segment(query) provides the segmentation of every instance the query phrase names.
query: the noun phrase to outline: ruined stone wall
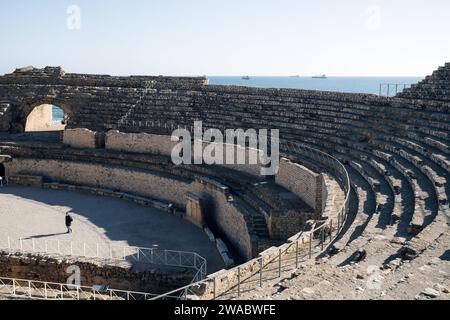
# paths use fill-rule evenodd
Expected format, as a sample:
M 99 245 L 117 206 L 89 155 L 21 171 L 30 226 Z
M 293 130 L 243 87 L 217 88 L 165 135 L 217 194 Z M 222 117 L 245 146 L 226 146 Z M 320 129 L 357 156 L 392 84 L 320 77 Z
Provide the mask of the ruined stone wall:
M 66 129 L 63 133 L 63 143 L 72 147 L 77 148 L 96 148 L 96 133 L 90 130 L 86 129 L 79 128 L 77 129 Z
M 16 69 L 13 73 L 7 74 L 0 78 L 0 83 L 14 83 L 22 85 L 31 83 L 42 84 L 57 84 L 71 86 L 76 86 L 85 85 L 95 87 L 100 87 L 104 86 L 111 87 L 126 87 L 133 88 L 145 86 L 159 88 L 167 88 L 203 85 L 207 83 L 207 79 L 203 77 L 174 77 L 152 76 L 121 76 L 99 75 L 85 74 L 67 73 L 60 67 L 50 67 L 40 68 L 28 68 Z
M 60 106 L 64 111 L 68 119 L 69 128 L 87 128 L 95 131 L 118 128 L 118 124 L 142 97 L 143 92 L 153 95 L 158 92 L 170 92 L 176 89 L 191 90 L 207 84 L 207 79 L 200 77 L 165 77 L 145 76 L 115 77 L 104 75 L 67 74 L 59 67 L 47 67 L 43 69 L 29 68 L 23 68 L 13 73 L 0 77 L 0 103 L 10 104 L 13 116 L 9 119 L 0 115 L 0 127 L 7 126 L 13 131 L 24 132 L 27 118 L 34 108 L 42 104 L 51 104 Z
M 0 251 L 0 276 L 10 278 L 32 280 L 67 284 L 67 279 L 73 274 L 73 270 L 68 273 L 68 268 L 72 266 L 78 266 L 80 269 L 80 278 L 82 286 L 87 286 L 107 284 L 111 289 L 132 291 L 161 294 L 189 284 L 194 275 L 194 271 L 178 270 L 166 271 L 156 268 L 150 269 L 144 272 L 135 272 L 130 266 L 121 266 L 111 265 L 99 260 L 79 257 L 75 258 L 53 256 L 46 256 L 37 254 L 19 253 L 15 253 L 4 251 Z
M 221 162 L 224 167 L 238 171 L 245 172 L 252 175 L 260 176 L 262 165 L 260 159 L 262 151 L 250 148 L 246 148 L 236 145 L 214 143 L 200 142 L 201 148 L 201 153 L 195 153 L 195 142 L 191 143 L 192 162 L 206 163 L 203 158 L 205 154 L 212 156 L 211 160 L 217 160 Z M 138 134 L 130 133 L 123 133 L 116 130 L 111 130 L 106 133 L 105 142 L 106 149 L 140 153 L 147 153 L 158 154 L 171 157 L 173 150 L 181 141 L 172 141 L 171 135 L 161 135 L 142 133 Z M 238 163 L 238 154 L 242 154 L 241 160 L 245 163 Z M 227 160 L 231 159 L 234 163 L 227 164 Z M 219 154 L 223 156 L 218 157 Z
M 161 155 L 170 156 L 174 147 L 178 142 L 171 141 L 171 136 L 156 135 L 143 133 L 139 134 L 122 133 L 116 130 L 106 132 L 105 144 L 106 149 L 117 150 L 122 151 L 144 153 L 161 154 Z
M 189 181 L 177 180 L 160 175 L 147 171 L 143 171 L 131 170 L 123 167 L 107 166 L 103 165 L 78 162 L 51 160 L 29 159 L 16 159 L 5 165 L 8 176 L 20 174 L 31 174 L 43 176 L 48 180 L 65 183 L 84 185 L 123 191 L 158 199 L 169 203 L 173 203 L 180 207 L 185 207 L 187 201 L 185 196 L 186 192 L 192 192 L 199 191 L 200 186 L 197 186 Z
M 326 187 L 323 188 L 324 184 L 322 175 L 314 172 L 299 164 L 292 162 L 289 159 L 283 158 L 280 161 L 280 168 L 278 173 L 276 176 L 276 183 L 286 188 L 298 196 L 314 209 L 315 209 L 316 213 L 321 213 L 324 205 L 323 200 L 324 198 L 326 203 Z

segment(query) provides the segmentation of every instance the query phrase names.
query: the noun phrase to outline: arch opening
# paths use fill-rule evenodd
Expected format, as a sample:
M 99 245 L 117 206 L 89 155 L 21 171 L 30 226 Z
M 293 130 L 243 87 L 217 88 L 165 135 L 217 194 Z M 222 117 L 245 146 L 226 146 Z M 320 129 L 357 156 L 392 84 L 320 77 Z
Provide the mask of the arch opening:
M 25 127 L 25 132 L 45 132 L 60 131 L 64 130 L 67 124 L 68 116 L 62 107 L 57 105 L 49 104 L 42 104 L 34 107 L 27 117 Z
M 1 162 L 0 165 L 0 177 L 5 177 L 6 173 L 6 171 L 4 166 Z

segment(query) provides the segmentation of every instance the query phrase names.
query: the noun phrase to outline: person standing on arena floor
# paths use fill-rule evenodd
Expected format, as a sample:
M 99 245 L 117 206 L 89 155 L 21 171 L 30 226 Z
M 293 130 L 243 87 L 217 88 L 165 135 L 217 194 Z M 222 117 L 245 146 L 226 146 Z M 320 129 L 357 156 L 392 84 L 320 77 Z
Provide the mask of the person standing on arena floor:
M 70 215 L 69 212 L 70 214 L 69 210 L 68 212 L 66 212 L 65 220 L 65 224 L 67 228 L 67 233 L 72 233 L 71 225 L 73 221 L 73 219 Z

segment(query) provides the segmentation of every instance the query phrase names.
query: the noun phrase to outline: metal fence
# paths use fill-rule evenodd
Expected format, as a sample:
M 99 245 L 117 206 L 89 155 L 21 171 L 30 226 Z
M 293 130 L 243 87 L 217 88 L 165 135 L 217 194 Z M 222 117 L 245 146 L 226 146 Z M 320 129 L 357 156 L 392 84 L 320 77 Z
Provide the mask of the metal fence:
M 384 83 L 379 85 L 379 96 L 384 96 L 388 97 L 395 96 L 399 93 L 412 86 L 412 84 L 399 84 L 393 83 L 395 84 L 388 83 Z
M 148 293 L 109 289 L 96 289 L 92 287 L 39 281 L 16 279 L 0 277 L 0 294 L 10 296 L 15 298 L 19 297 L 31 299 L 50 300 L 149 300 L 158 295 Z M 167 298 L 176 298 L 170 296 Z
M 106 260 L 110 263 L 118 264 L 125 261 L 167 266 L 191 268 L 196 270 L 196 274 L 194 278 L 197 281 L 205 278 L 207 274 L 207 260 L 197 253 L 172 250 L 166 250 L 154 248 L 149 248 L 103 244 L 98 243 L 91 244 L 68 241 L 28 238 L 21 238 L 17 239 L 8 236 L 0 240 L 0 248 L 8 249 L 13 251 L 37 253 L 54 254 L 78 257 L 94 258 Z
M 313 258 L 324 251 L 338 235 L 342 229 L 346 220 L 349 206 L 350 181 L 347 171 L 342 163 L 334 157 L 323 152 L 302 144 L 286 142 L 280 145 L 281 149 L 293 155 L 299 154 L 327 168 L 345 191 L 345 198 L 342 206 L 337 211 L 334 218 L 330 218 L 316 222 L 316 226 L 310 231 L 301 232 L 291 239 L 291 241 L 273 250 L 268 250 L 262 253 L 255 259 L 202 281 L 197 282 L 161 295 L 151 298 L 152 300 L 163 299 L 173 295 L 185 299 L 192 295 L 200 296 L 204 299 L 215 299 L 226 296 L 235 297 L 240 297 L 242 292 L 247 289 L 251 290 L 258 286 L 262 287 L 264 281 L 268 279 L 276 279 L 281 278 L 283 272 L 290 271 L 298 268 L 301 261 Z

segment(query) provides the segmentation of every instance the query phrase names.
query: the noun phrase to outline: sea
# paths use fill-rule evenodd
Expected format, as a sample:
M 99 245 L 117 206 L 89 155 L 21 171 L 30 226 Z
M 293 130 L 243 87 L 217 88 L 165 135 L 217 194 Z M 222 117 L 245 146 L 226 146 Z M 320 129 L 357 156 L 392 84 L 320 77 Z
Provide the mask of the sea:
M 225 85 L 233 85 L 254 87 L 263 88 L 285 88 L 300 89 L 355 93 L 380 94 L 380 84 L 381 86 L 381 94 L 392 96 L 406 88 L 422 80 L 425 77 L 329 77 L 325 79 L 317 79 L 310 77 L 298 77 L 294 76 L 290 77 L 266 77 L 262 76 L 256 77 L 250 77 L 249 81 L 242 78 L 244 77 L 228 76 L 213 76 L 208 78 L 210 84 Z M 389 93 L 388 88 L 387 84 L 389 84 Z
M 53 105 L 52 110 L 52 120 L 53 124 L 61 124 L 64 119 L 64 112 L 60 107 Z
M 274 77 L 262 76 L 250 76 L 250 80 L 246 80 L 241 76 L 209 76 L 208 79 L 210 84 L 225 85 L 232 85 L 253 87 L 262 88 L 285 88 L 298 89 L 315 90 L 339 92 L 354 93 L 379 94 L 386 96 L 392 96 L 406 88 L 422 80 L 425 77 L 329 77 L 325 79 L 316 79 L 311 77 L 283 76 Z M 53 108 L 53 121 L 58 124 L 64 119 L 64 111 L 55 105 Z

